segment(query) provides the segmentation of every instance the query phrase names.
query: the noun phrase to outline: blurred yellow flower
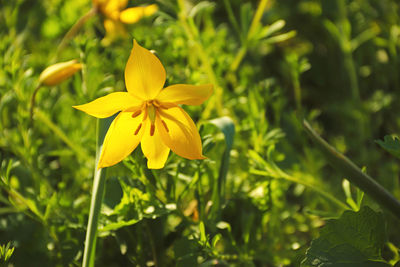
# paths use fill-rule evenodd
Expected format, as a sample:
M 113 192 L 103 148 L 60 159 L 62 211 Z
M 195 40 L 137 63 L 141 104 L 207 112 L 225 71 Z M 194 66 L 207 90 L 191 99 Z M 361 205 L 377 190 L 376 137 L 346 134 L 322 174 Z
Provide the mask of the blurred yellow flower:
M 99 118 L 105 118 L 121 111 L 113 121 L 105 137 L 99 162 L 98 168 L 108 167 L 116 164 L 126 157 L 141 143 L 142 150 L 148 161 L 148 168 L 157 169 L 164 167 L 170 150 L 187 159 L 203 159 L 201 139 L 196 127 L 189 115 L 181 108 L 178 104 L 195 105 L 200 105 L 212 94 L 213 88 L 212 84 L 198 86 L 181 84 L 172 85 L 162 89 L 166 79 L 165 69 L 157 57 L 134 41 L 133 47 L 125 69 L 125 79 L 127 92 L 115 92 L 86 104 L 73 107 Z
M 48 67 L 40 74 L 39 79 L 40 84 L 51 86 L 56 85 L 67 79 L 73 75 L 75 73 L 82 68 L 82 64 L 80 62 L 79 64 L 77 60 L 70 60 L 72 61 L 63 62 L 52 65 Z
M 93 0 L 93 6 L 100 12 L 105 16 L 104 25 L 106 32 L 106 36 L 102 43 L 108 44 L 118 36 L 126 34 L 122 23 L 128 24 L 132 24 L 138 22 L 141 18 L 152 15 L 158 10 L 158 6 L 154 4 L 146 6 L 134 7 L 123 9 L 128 5 L 128 0 Z

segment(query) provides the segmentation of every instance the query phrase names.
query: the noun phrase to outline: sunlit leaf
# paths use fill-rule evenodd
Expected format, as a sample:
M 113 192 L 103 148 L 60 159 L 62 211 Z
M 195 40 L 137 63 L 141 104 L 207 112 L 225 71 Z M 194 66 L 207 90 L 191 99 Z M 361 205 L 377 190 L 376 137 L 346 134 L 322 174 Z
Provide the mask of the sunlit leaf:
M 320 232 L 320 237 L 312 241 L 310 248 L 306 251 L 306 257 L 302 263 L 302 267 L 327 266 L 391 266 L 384 262 L 381 253 L 382 248 L 385 242 L 386 236 L 385 224 L 381 213 L 377 213 L 367 206 L 363 206 L 359 212 L 345 211 L 340 218 L 328 221 L 326 225 Z

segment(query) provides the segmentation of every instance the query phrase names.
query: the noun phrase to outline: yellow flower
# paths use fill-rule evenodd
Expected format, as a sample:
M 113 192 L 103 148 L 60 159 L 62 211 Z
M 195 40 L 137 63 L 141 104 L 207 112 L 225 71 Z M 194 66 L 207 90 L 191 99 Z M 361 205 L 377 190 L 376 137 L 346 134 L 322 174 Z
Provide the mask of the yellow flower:
M 140 143 L 143 153 L 148 160 L 148 168 L 157 169 L 164 167 L 170 150 L 187 159 L 203 159 L 201 139 L 196 127 L 189 115 L 181 108 L 178 104 L 195 105 L 200 105 L 212 94 L 213 88 L 212 84 L 199 86 L 180 84 L 173 85 L 162 89 L 166 79 L 165 69 L 157 57 L 134 41 L 133 47 L 125 69 L 125 79 L 127 92 L 115 92 L 83 105 L 73 107 L 99 118 L 105 118 L 121 111 L 111 124 L 104 141 L 98 167 L 101 168 L 115 165 L 129 155 Z
M 39 79 L 40 84 L 51 86 L 58 84 L 72 76 L 73 74 L 82 68 L 82 64 L 78 63 L 77 60 L 70 60 L 72 61 L 63 62 L 52 65 L 48 67 L 40 74 Z
M 123 27 L 122 23 L 128 24 L 132 24 L 138 22 L 142 18 L 146 16 L 151 16 L 158 10 L 158 6 L 154 4 L 146 6 L 134 7 L 123 9 L 128 5 L 128 0 L 93 0 L 93 4 L 95 8 L 101 12 L 106 18 L 104 21 L 104 27 L 106 31 L 106 36 L 104 42 L 109 43 L 119 35 L 124 35 L 126 33 Z

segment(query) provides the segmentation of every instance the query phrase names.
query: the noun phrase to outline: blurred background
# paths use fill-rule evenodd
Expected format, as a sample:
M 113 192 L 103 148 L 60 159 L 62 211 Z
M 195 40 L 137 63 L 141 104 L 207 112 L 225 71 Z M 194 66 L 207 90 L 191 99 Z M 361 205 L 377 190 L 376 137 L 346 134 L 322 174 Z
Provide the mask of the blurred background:
M 337 217 L 345 210 L 358 211 L 363 204 L 380 211 L 378 205 L 347 182 L 341 174 L 332 168 L 303 131 L 300 118 L 306 118 L 326 140 L 360 166 L 399 199 L 399 161 L 374 142 L 399 133 L 400 91 L 400 7 L 396 0 L 280 0 L 235 0 L 201 1 L 192 0 L 122 1 L 117 13 L 127 8 L 157 5 L 157 11 L 142 15 L 133 25 L 112 17 L 99 7 L 99 1 L 55 0 L 0 0 L 0 244 L 9 244 L 16 249 L 6 263 L 10 266 L 80 266 L 89 208 L 96 148 L 96 119 L 76 110 L 71 106 L 85 103 L 111 92 L 125 90 L 124 71 L 134 38 L 144 47 L 155 51 L 167 71 L 167 84 L 214 84 L 214 95 L 202 106 L 184 107 L 199 126 L 207 161 L 189 161 L 171 153 L 165 169 L 154 171 L 146 170 L 145 160 L 139 148 L 123 162 L 109 169 L 100 223 L 96 266 L 299 266 L 312 239 L 316 238 L 326 219 Z M 39 75 L 47 66 L 76 58 L 84 67 L 69 79 L 54 86 L 42 86 L 37 93 L 32 121 L 30 117 L 31 98 L 39 83 Z M 397 220 L 385 212 L 388 240 L 381 251 L 383 259 L 393 264 L 399 260 L 400 234 Z M 235 134 L 223 134 L 221 123 L 209 121 L 224 116 L 230 117 L 235 124 Z M 71 27 L 75 31 L 65 38 Z

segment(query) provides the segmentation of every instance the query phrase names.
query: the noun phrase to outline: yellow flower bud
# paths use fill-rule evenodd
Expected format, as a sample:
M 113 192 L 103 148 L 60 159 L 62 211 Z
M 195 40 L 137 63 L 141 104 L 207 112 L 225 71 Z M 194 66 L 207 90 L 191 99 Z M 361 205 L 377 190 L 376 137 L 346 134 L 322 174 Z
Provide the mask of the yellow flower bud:
M 76 72 L 82 68 L 82 64 L 75 60 L 65 62 L 57 63 L 46 68 L 40 75 L 39 80 L 40 84 L 51 86 L 56 85 L 67 79 L 73 75 Z

